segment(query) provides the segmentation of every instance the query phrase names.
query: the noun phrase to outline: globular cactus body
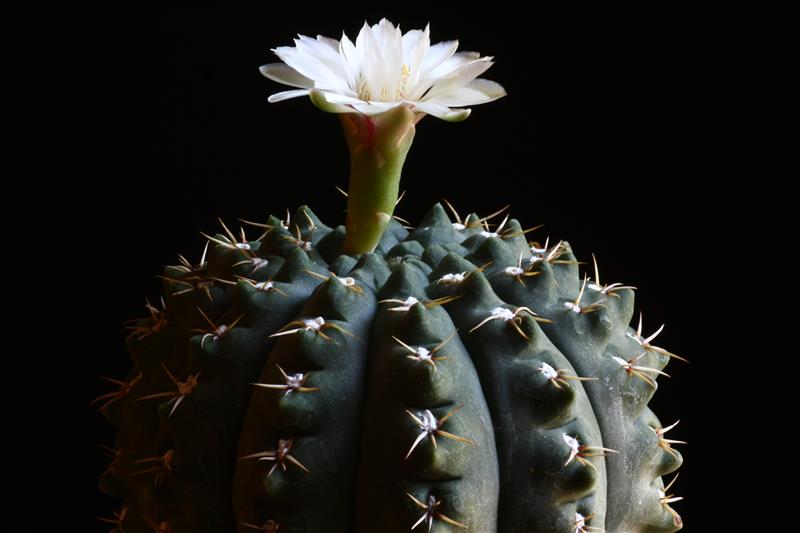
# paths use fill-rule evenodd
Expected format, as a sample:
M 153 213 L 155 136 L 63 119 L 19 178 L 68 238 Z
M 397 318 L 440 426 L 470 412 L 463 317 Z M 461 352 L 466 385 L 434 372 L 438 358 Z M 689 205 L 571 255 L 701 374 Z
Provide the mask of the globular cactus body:
M 476 533 L 555 532 L 671 532 L 681 527 L 660 477 L 679 468 L 681 458 L 647 404 L 656 388 L 656 378 L 672 356 L 629 326 L 633 313 L 633 290 L 579 277 L 578 264 L 567 242 L 531 249 L 519 224 L 512 219 L 492 232 L 475 216 L 453 223 L 438 204 L 411 233 L 393 221 L 373 254 L 340 255 L 345 229 L 326 227 L 304 206 L 287 222 L 270 217 L 260 238 L 251 242 L 228 231 L 213 237 L 201 263 L 186 262 L 164 270 L 165 307 L 149 306 L 150 316 L 136 323 L 127 342 L 135 367 L 117 392 L 105 396 L 103 412 L 120 429 L 110 467 L 101 475 L 101 489 L 124 500 L 116 528 L 127 533 L 153 531 L 225 533 L 234 531 L 339 532 L 471 531 Z

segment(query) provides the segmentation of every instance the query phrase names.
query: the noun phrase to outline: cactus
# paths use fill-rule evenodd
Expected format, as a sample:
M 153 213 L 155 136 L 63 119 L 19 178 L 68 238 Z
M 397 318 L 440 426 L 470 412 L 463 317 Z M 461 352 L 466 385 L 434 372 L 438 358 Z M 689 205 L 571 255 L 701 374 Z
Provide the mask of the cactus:
M 221 232 L 210 236 L 198 262 L 185 259 L 163 271 L 164 295 L 159 304 L 147 303 L 147 317 L 131 323 L 127 346 L 135 368 L 97 401 L 105 415 L 119 430 L 109 466 L 100 476 L 100 489 L 123 500 L 122 509 L 103 519 L 120 532 L 397 532 L 413 530 L 491 532 L 672 532 L 683 526 L 663 477 L 679 468 L 682 459 L 667 431 L 647 406 L 668 361 L 680 357 L 652 344 L 657 333 L 645 335 L 640 317 L 632 328 L 634 287 L 601 283 L 596 260 L 591 276 L 583 274 L 568 242 L 527 243 L 528 231 L 502 210 L 482 218 L 474 214 L 462 219 L 450 205 L 434 204 L 417 228 L 407 228 L 392 218 L 400 171 L 419 116 L 401 104 L 372 118 L 369 114 L 342 114 L 352 159 L 347 226 L 328 227 L 305 205 L 283 221 L 274 216 L 234 233 L 221 221 Z M 311 96 L 320 107 L 335 105 L 312 89 Z

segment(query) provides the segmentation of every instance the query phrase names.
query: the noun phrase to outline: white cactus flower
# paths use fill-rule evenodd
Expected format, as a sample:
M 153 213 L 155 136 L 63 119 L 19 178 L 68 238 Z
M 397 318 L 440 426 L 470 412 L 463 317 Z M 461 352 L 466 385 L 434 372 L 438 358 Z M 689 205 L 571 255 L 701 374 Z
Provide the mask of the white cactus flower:
M 462 107 L 486 103 L 504 96 L 506 92 L 499 83 L 477 77 L 493 64 L 492 57 L 482 57 L 476 52 L 457 52 L 458 40 L 430 44 L 429 25 L 423 30 L 411 30 L 404 34 L 388 20 L 383 19 L 373 27 L 365 23 L 354 43 L 343 33 L 341 41 L 318 35 L 316 39 L 299 34 L 294 46 L 278 47 L 272 50 L 283 62 L 263 65 L 260 70 L 266 78 L 297 88 L 272 94 L 268 101 L 275 102 L 307 95 L 323 110 L 335 113 L 359 113 L 371 116 L 405 104 L 420 117 L 429 114 L 448 121 L 459 121 L 467 118 L 471 111 Z

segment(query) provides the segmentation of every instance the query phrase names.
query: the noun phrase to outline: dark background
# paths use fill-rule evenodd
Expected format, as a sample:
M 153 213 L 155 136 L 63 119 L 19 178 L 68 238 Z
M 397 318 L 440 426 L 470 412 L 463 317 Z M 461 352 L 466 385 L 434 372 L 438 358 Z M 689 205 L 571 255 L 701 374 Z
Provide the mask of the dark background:
M 785 60 L 795 40 L 781 13 L 636 9 L 535 9 L 527 16 L 492 5 L 473 12 L 454 7 L 443 13 L 397 6 L 387 11 L 347 9 L 325 13 L 309 8 L 294 12 L 192 9 L 144 13 L 78 12 L 7 13 L 3 18 L 3 147 L 6 293 L 12 294 L 3 336 L 2 530 L 43 531 L 56 526 L 105 531 L 94 519 L 117 505 L 95 489 L 95 477 L 106 467 L 99 443 L 112 444 L 114 431 L 88 404 L 107 389 L 99 375 L 123 376 L 129 367 L 120 323 L 141 314 L 144 298 L 158 296 L 156 274 L 180 252 L 196 260 L 203 244 L 197 230 L 214 231 L 217 217 L 261 219 L 307 202 L 330 226 L 343 221 L 344 200 L 332 187 L 346 185 L 347 155 L 337 118 L 317 111 L 306 99 L 268 105 L 266 96 L 283 88 L 261 77 L 256 67 L 276 60 L 269 48 L 290 43 L 294 33 L 354 36 L 365 18 L 374 24 L 384 14 L 406 30 L 431 24 L 433 42 L 459 37 L 462 48 L 497 56 L 497 64 L 484 75 L 505 85 L 508 97 L 476 108 L 466 123 L 450 124 L 427 117 L 421 124 L 403 176 L 408 193 L 397 214 L 417 222 L 428 206 L 445 196 L 461 209 L 486 214 L 509 203 L 524 225 L 546 224 L 534 237 L 567 238 L 584 261 L 597 253 L 605 279 L 638 285 L 637 299 L 649 331 L 666 321 L 660 344 L 691 359 L 689 366 L 674 362 L 651 405 L 665 424 L 682 419 L 673 436 L 690 441 L 676 491 L 687 499 L 677 505 L 690 531 L 767 531 L 795 514 L 778 490 L 762 483 L 768 473 L 788 472 L 793 460 L 789 390 L 782 382 L 798 349 L 791 344 L 794 288 L 787 256 L 796 243 L 793 182 L 797 174 L 797 63 Z

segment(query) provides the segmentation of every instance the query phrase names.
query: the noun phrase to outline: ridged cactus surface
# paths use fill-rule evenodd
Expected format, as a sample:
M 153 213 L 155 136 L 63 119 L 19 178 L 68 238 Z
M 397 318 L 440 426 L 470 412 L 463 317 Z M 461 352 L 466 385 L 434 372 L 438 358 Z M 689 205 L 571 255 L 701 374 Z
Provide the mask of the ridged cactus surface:
M 132 325 L 127 344 L 135 369 L 100 401 L 104 414 L 120 429 L 109 467 L 101 476 L 100 489 L 123 500 L 120 510 L 104 519 L 120 532 L 221 533 L 239 531 L 388 533 L 414 531 L 493 533 L 672 532 L 682 525 L 663 477 L 679 468 L 682 460 L 666 430 L 647 405 L 672 354 L 656 346 L 651 331 L 643 331 L 634 311 L 634 289 L 602 283 L 590 260 L 585 274 L 567 242 L 529 244 L 530 235 L 512 218 L 491 226 L 475 215 L 453 222 L 438 204 L 411 232 L 393 220 L 373 254 L 341 255 L 345 228 L 329 229 L 305 206 L 284 222 L 274 217 L 249 229 L 253 240 L 227 230 L 211 237 L 202 258 L 164 269 L 164 301 L 148 303 L 148 316 Z

